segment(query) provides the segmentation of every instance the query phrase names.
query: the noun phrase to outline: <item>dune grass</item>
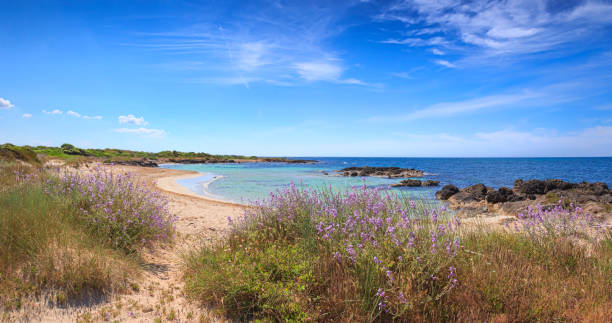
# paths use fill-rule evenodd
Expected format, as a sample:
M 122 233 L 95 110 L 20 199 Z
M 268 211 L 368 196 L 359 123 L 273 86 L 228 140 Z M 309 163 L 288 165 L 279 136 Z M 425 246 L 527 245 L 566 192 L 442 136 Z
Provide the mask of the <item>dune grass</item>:
M 72 174 L 61 175 L 44 169 L 3 162 L 0 166 L 0 249 L 0 312 L 20 308 L 24 298 L 55 294 L 53 302 L 63 305 L 86 294 L 100 295 L 124 290 L 138 274 L 138 251 L 159 241 L 170 241 L 173 233 L 172 218 L 164 208 L 163 200 L 155 200 L 151 207 L 151 197 L 155 195 L 140 186 L 130 191 L 128 186 L 138 184 L 133 180 L 102 172 L 83 177 Z
M 185 277 L 187 294 L 194 299 L 217 306 L 227 316 L 242 319 L 268 319 L 280 321 L 521 321 L 591 320 L 602 321 L 612 313 L 612 249 L 611 236 L 595 230 L 593 220 L 580 210 L 558 207 L 551 210 L 532 209 L 507 229 L 489 230 L 473 227 L 465 228 L 445 209 L 364 188 L 345 193 L 304 190 L 290 187 L 272 196 L 239 219 L 229 219 L 234 227 L 225 241 L 202 247 L 186 256 Z

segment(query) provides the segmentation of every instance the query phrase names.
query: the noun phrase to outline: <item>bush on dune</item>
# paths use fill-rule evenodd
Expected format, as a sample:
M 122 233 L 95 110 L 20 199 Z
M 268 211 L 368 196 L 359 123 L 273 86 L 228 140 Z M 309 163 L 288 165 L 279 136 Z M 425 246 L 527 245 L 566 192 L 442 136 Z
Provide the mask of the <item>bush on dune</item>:
M 64 296 L 58 300 L 78 297 L 86 293 L 104 293 L 124 289 L 137 272 L 137 258 L 129 255 L 138 252 L 142 247 L 171 240 L 173 232 L 172 224 L 174 220 L 167 212 L 163 199 L 145 188 L 132 178 L 110 174 L 102 171 L 85 177 L 73 174 L 61 176 L 42 169 L 11 164 L 0 164 L 0 272 L 0 308 L 9 309 L 19 307 L 23 296 L 34 296 L 49 292 Z
M 598 231 L 592 219 L 578 209 L 557 207 L 550 210 L 534 209 L 519 217 L 517 223 L 504 230 L 463 230 L 449 212 L 420 201 L 415 202 L 372 189 L 363 188 L 345 193 L 305 190 L 289 187 L 256 206 L 241 219 L 233 219 L 233 229 L 225 241 L 215 245 L 208 245 L 186 256 L 186 292 L 193 298 L 220 306 L 225 315 L 246 319 L 269 318 L 282 321 L 390 321 L 414 321 L 497 320 L 506 321 L 599 320 L 609 316 L 612 302 L 612 251 L 610 239 Z
M 226 244 L 209 247 L 191 255 L 188 260 L 187 289 L 190 294 L 205 301 L 221 304 L 226 313 L 232 316 L 272 317 L 279 320 L 328 320 L 351 317 L 356 320 L 371 320 L 410 316 L 440 318 L 442 314 L 424 310 L 434 308 L 454 290 L 458 284 L 454 263 L 460 244 L 456 231 L 459 222 L 443 218 L 444 210 L 424 209 L 423 205 L 365 188 L 346 193 L 300 190 L 293 186 L 272 196 L 270 200 L 256 207 L 254 211 L 236 222 Z

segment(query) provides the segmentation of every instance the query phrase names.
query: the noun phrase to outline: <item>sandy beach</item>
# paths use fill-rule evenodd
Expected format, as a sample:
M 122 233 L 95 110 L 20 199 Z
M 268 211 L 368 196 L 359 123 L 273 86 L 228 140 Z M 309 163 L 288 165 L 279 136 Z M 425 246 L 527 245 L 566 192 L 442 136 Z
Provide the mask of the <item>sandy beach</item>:
M 51 322 L 73 322 L 85 318 L 92 318 L 94 322 L 106 319 L 110 315 L 110 321 L 151 322 L 161 316 L 168 316 L 170 311 L 174 311 L 175 322 L 199 321 L 202 315 L 213 322 L 219 318 L 212 312 L 186 299 L 183 294 L 183 283 L 181 279 L 181 258 L 184 253 L 204 241 L 212 243 L 225 233 L 228 227 L 228 217 L 235 217 L 243 214 L 245 206 L 226 202 L 212 200 L 194 193 L 177 183 L 176 180 L 201 176 L 202 174 L 196 172 L 170 169 L 115 165 L 106 167 L 114 172 L 131 173 L 144 180 L 147 186 L 155 187 L 167 197 L 170 211 L 178 218 L 176 224 L 177 235 L 175 243 L 171 247 L 161 248 L 143 255 L 143 274 L 137 280 L 140 289 L 127 294 L 114 295 L 109 298 L 89 301 L 63 308 L 49 308 L 43 300 L 23 307 L 28 313 L 29 320 Z M 80 172 L 86 172 L 94 166 L 88 165 L 79 169 Z M 160 303 L 168 313 L 161 313 Z

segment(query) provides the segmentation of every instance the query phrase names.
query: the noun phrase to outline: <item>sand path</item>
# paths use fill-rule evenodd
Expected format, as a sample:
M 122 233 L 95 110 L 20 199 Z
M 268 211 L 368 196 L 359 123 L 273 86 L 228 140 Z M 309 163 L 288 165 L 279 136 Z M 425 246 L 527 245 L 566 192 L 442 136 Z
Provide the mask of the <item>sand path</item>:
M 170 247 L 155 250 L 155 252 L 144 254 L 143 274 L 136 282 L 137 286 L 130 293 L 113 296 L 108 299 L 86 302 L 89 304 L 70 306 L 66 308 L 49 308 L 43 304 L 39 304 L 39 308 L 26 307 L 23 309 L 29 312 L 31 321 L 57 322 L 93 321 L 146 322 L 162 321 L 185 322 L 217 321 L 221 320 L 212 310 L 204 308 L 199 304 L 190 301 L 183 295 L 182 268 L 182 255 L 188 250 L 193 250 L 204 243 L 215 241 L 225 233 L 228 227 L 227 217 L 242 216 L 246 206 L 212 200 L 196 194 L 176 182 L 177 179 L 201 176 L 201 174 L 190 171 L 129 166 L 111 166 L 112 172 L 132 173 L 143 179 L 146 184 L 162 192 L 168 199 L 170 212 L 178 217 L 176 224 L 177 236 L 175 244 Z M 79 170 L 87 172 L 90 166 Z M 32 316 L 32 312 L 37 312 Z

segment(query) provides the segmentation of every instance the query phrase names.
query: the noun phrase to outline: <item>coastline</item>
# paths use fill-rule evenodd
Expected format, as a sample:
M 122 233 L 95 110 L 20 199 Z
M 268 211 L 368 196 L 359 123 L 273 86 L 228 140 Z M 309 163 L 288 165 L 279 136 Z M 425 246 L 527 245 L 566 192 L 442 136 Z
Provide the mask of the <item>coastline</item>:
M 201 173 L 193 171 L 183 170 L 171 170 L 174 172 L 184 172 L 184 174 L 169 175 L 160 177 L 155 180 L 155 184 L 158 189 L 162 191 L 184 196 L 195 198 L 231 206 L 248 207 L 248 205 L 218 199 L 206 194 L 199 194 L 194 192 L 187 187 L 178 183 L 178 180 L 185 179 L 191 179 L 205 176 L 205 173 Z M 222 178 L 220 176 L 203 183 L 204 188 L 205 190 L 212 181 Z M 159 168 L 163 170 L 167 168 Z

